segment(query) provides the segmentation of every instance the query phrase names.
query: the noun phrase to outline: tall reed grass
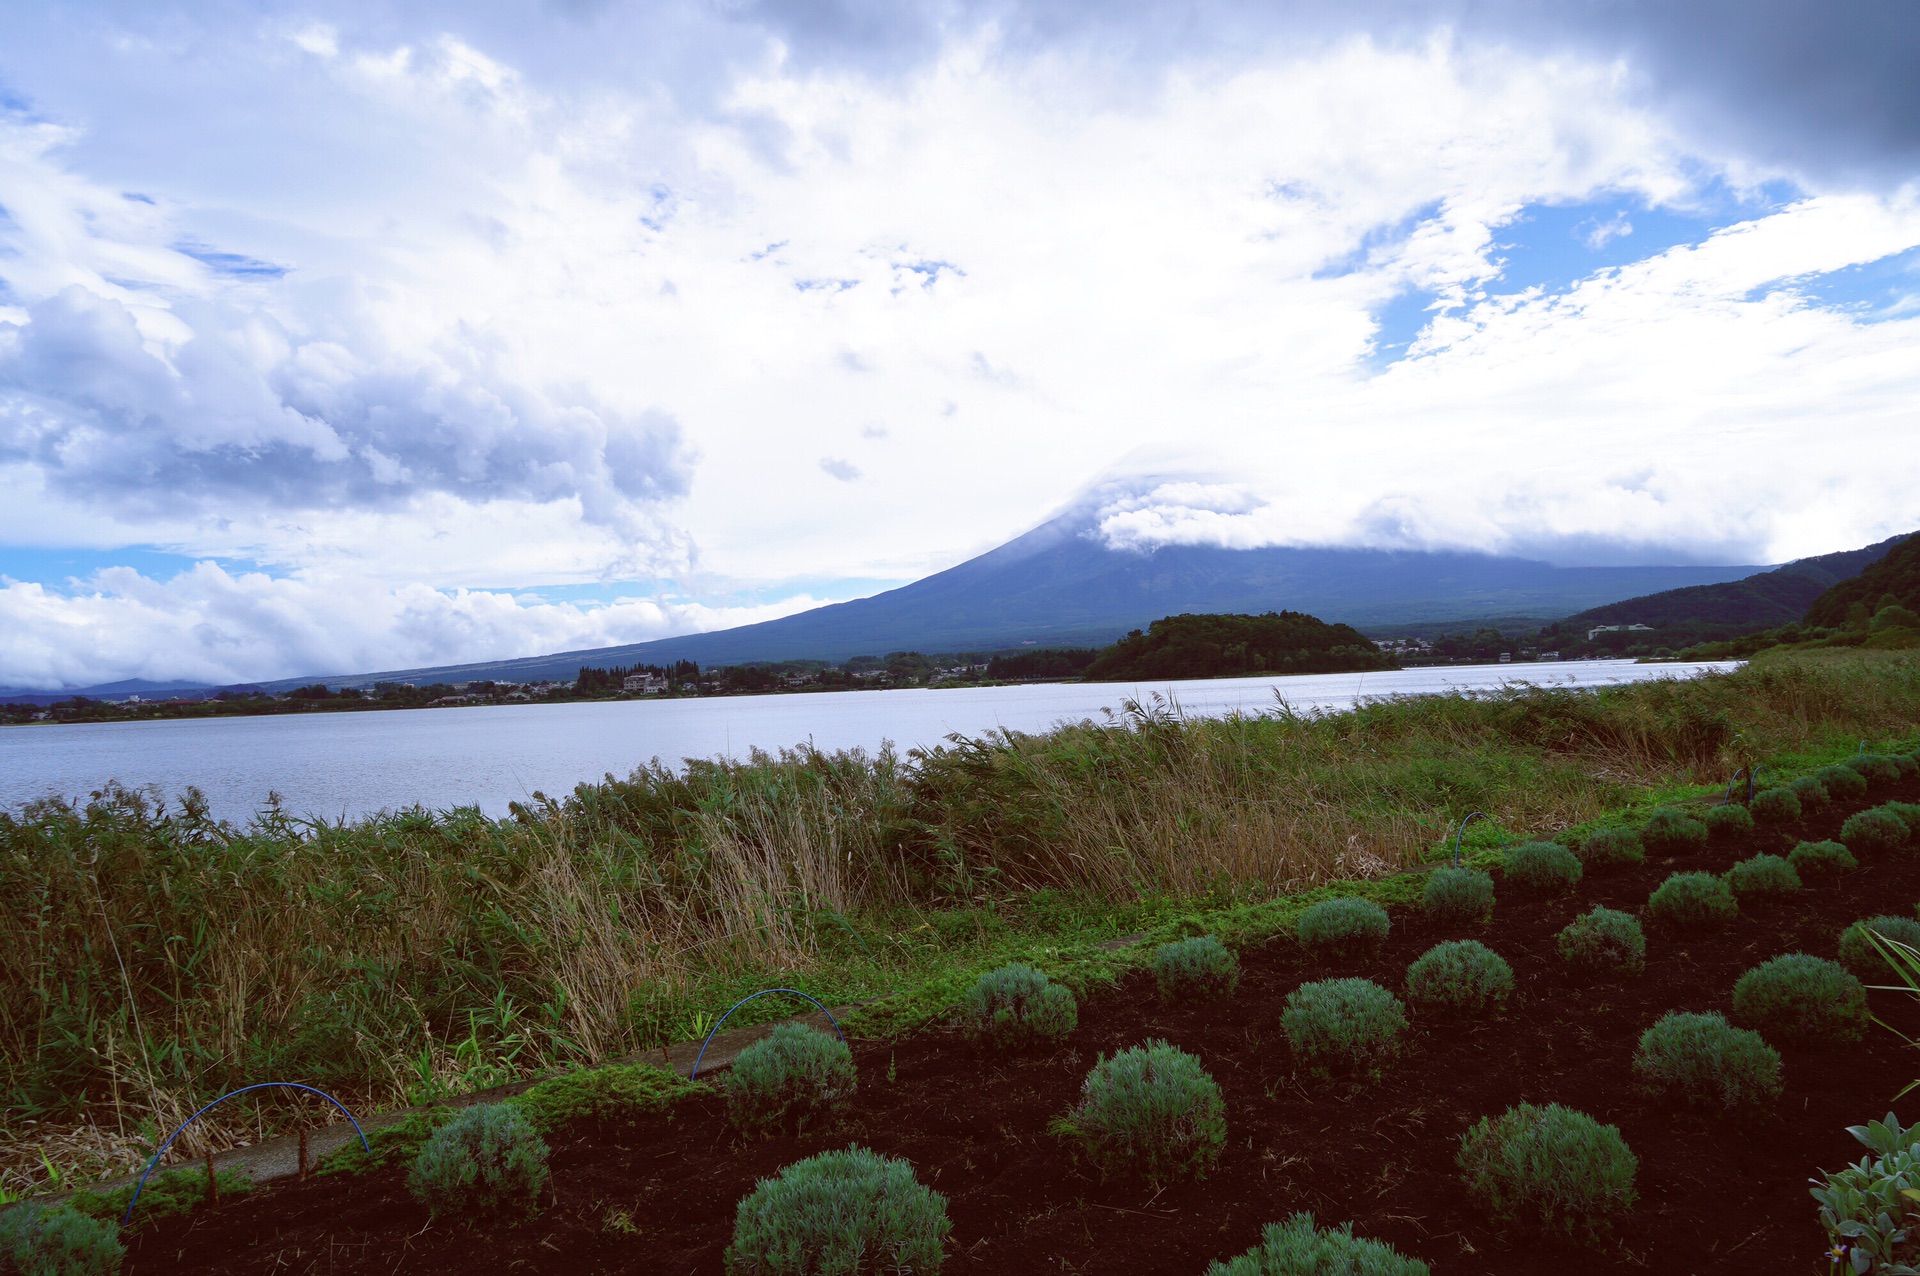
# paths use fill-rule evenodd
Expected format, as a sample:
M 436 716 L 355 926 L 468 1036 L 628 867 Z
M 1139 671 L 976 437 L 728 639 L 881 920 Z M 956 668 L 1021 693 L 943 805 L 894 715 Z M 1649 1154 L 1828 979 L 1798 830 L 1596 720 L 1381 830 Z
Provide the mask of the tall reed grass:
M 1132 706 L 1116 720 L 1033 735 L 999 734 L 905 756 L 801 750 L 642 769 L 489 819 L 472 810 L 407 810 L 344 824 L 295 819 L 273 806 L 243 826 L 212 821 L 194 793 L 172 803 L 108 784 L 83 803 L 39 801 L 0 818 L 0 1101 L 6 1106 L 0 1169 L 89 1128 L 96 1146 L 138 1147 L 223 1089 L 266 1077 L 311 1081 L 363 1105 L 415 1099 L 653 1046 L 700 1026 L 691 993 L 728 982 L 861 962 L 880 983 L 910 958 L 884 938 L 957 906 L 975 907 L 1045 888 L 1113 906 L 1148 896 L 1271 897 L 1335 879 L 1389 873 L 1422 859 L 1451 822 L 1474 808 L 1536 832 L 1585 821 L 1657 787 L 1722 780 L 1737 761 L 1907 732 L 1920 717 L 1920 661 L 1906 652 L 1760 663 L 1736 673 L 1586 692 L 1529 688 L 1371 703 L 1354 712 L 1313 716 L 1287 711 L 1190 721 L 1170 705 Z M 206 1130 L 205 1141 L 233 1139 L 233 1122 L 271 1120 L 255 1109 Z

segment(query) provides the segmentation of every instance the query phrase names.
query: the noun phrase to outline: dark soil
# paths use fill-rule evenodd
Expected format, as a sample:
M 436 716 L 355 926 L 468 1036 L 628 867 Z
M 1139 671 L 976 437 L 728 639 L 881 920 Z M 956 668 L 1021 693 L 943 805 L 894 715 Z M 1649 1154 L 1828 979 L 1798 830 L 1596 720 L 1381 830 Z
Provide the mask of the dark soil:
M 1555 950 L 1556 931 L 1596 903 L 1635 911 L 1664 876 L 1830 836 L 1860 803 L 1838 805 L 1794 828 L 1714 843 L 1699 853 L 1589 877 L 1571 897 L 1530 899 L 1505 886 L 1491 926 L 1448 930 L 1402 910 L 1386 947 L 1371 959 L 1312 961 L 1288 938 L 1242 954 L 1241 988 L 1229 1002 L 1163 1006 L 1144 974 L 1085 999 L 1071 1045 L 1041 1057 L 986 1054 L 953 1032 L 931 1032 L 890 1044 L 855 1043 L 861 1083 L 851 1117 L 834 1131 L 748 1142 L 730 1132 L 719 1099 L 692 1100 L 668 1116 L 560 1131 L 552 1140 L 552 1203 L 534 1223 L 474 1231 L 429 1219 L 404 1189 L 404 1170 L 276 1186 L 131 1236 L 128 1273 L 522 1272 L 718 1274 L 739 1199 L 762 1177 L 817 1151 L 859 1143 L 908 1160 L 948 1201 L 953 1227 L 946 1273 L 1120 1273 L 1189 1276 L 1256 1243 L 1263 1225 L 1303 1209 L 1425 1259 L 1437 1273 L 1595 1273 L 1642 1267 L 1666 1274 L 1824 1271 L 1824 1242 L 1806 1186 L 1809 1176 L 1862 1154 L 1844 1128 L 1882 1115 L 1920 1068 L 1920 1057 L 1878 1026 L 1860 1043 L 1781 1044 L 1787 1093 L 1771 1112 L 1717 1118 L 1676 1109 L 1640 1094 L 1628 1067 L 1640 1033 L 1668 1010 L 1729 1011 L 1733 981 L 1758 961 L 1795 949 L 1831 957 L 1839 930 L 1862 916 L 1911 913 L 1920 894 L 1920 849 L 1871 859 L 1858 871 L 1713 933 L 1671 937 L 1650 929 L 1648 973 L 1638 980 L 1587 985 L 1572 978 Z M 1462 1193 L 1453 1161 L 1460 1134 L 1476 1119 L 1522 1101 L 1565 1103 L 1618 1126 L 1639 1159 L 1640 1206 L 1602 1249 L 1567 1248 L 1506 1230 L 1480 1215 Z M 1506 1016 L 1460 1028 L 1420 1026 L 1402 1059 L 1378 1085 L 1319 1082 L 1294 1069 L 1278 1025 L 1285 995 L 1306 979 L 1359 974 L 1399 990 L 1407 964 L 1437 941 L 1472 935 L 1490 944 L 1514 966 L 1519 988 Z M 1099 1182 L 1045 1127 L 1071 1103 L 1095 1056 L 1161 1036 L 1200 1056 L 1224 1089 L 1229 1145 L 1208 1179 L 1155 1192 L 1135 1182 Z M 1896 993 L 1874 992 L 1875 1011 L 1908 1029 L 1915 1010 Z M 1920 799 L 1920 783 L 1872 796 Z

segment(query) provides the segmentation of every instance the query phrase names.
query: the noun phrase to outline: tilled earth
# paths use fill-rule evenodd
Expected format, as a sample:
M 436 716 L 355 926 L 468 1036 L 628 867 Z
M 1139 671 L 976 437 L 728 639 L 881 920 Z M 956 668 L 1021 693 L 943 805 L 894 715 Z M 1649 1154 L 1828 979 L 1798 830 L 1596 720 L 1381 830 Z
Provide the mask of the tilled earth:
M 1397 910 L 1391 940 L 1370 958 L 1314 960 L 1288 938 L 1242 953 L 1242 984 L 1230 1001 L 1163 1005 L 1145 974 L 1085 999 L 1070 1043 L 1048 1053 L 1014 1057 L 981 1051 L 953 1031 L 932 1031 L 891 1043 L 854 1043 L 861 1084 L 850 1117 L 833 1129 L 751 1142 L 733 1134 L 717 1097 L 629 1123 L 580 1124 L 553 1135 L 551 1202 L 531 1224 L 473 1229 L 430 1219 L 405 1191 L 403 1169 L 282 1184 L 131 1236 L 127 1273 L 553 1272 L 715 1276 L 739 1200 L 761 1179 L 812 1153 L 856 1143 L 907 1159 L 947 1200 L 953 1227 L 945 1273 L 1117 1273 L 1189 1276 L 1256 1243 L 1263 1225 L 1302 1209 L 1391 1243 L 1441 1273 L 1807 1273 L 1825 1269 L 1823 1240 L 1807 1190 L 1809 1176 L 1862 1154 L 1844 1128 L 1882 1115 L 1920 1070 L 1920 1055 L 1879 1026 L 1861 1043 L 1783 1044 L 1786 1095 L 1768 1112 L 1727 1117 L 1686 1112 L 1641 1094 L 1628 1066 L 1640 1033 L 1668 1010 L 1728 1011 L 1736 977 L 1770 956 L 1799 950 L 1830 957 L 1846 924 L 1879 913 L 1912 914 L 1920 892 L 1920 845 L 1864 860 L 1861 869 L 1770 909 L 1748 908 L 1724 931 L 1673 937 L 1650 928 L 1648 972 L 1637 980 L 1591 983 L 1574 978 L 1556 952 L 1555 933 L 1597 903 L 1633 912 L 1671 871 L 1722 868 L 1744 857 L 1834 835 L 1847 813 L 1893 798 L 1920 800 L 1920 784 L 1907 782 L 1860 802 L 1837 804 L 1794 827 L 1711 844 L 1699 853 L 1587 877 L 1574 895 L 1545 901 L 1503 886 L 1491 925 L 1446 928 Z M 1522 1101 L 1564 1103 L 1618 1126 L 1639 1159 L 1639 1207 L 1602 1249 L 1567 1248 L 1501 1229 L 1465 1200 L 1453 1161 L 1460 1134 L 1476 1119 Z M 1293 1066 L 1278 1024 L 1286 995 L 1305 980 L 1358 974 L 1399 991 L 1408 964 L 1437 941 L 1478 937 L 1513 964 L 1518 989 L 1505 1015 L 1455 1029 L 1418 1024 L 1402 1057 L 1379 1084 L 1317 1082 Z M 1095 1057 L 1157 1036 L 1198 1054 L 1224 1089 L 1229 1145 L 1205 1181 L 1157 1190 L 1093 1175 L 1045 1127 L 1071 1104 Z M 1913 1007 L 1894 992 L 1873 992 L 1876 1012 L 1907 1031 L 1920 1026 Z

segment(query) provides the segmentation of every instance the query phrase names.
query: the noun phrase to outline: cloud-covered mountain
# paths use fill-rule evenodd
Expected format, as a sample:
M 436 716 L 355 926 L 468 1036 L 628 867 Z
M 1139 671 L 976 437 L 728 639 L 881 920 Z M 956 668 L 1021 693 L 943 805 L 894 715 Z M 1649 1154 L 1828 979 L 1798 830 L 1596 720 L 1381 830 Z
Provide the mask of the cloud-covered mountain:
M 335 684 L 364 685 L 383 679 L 406 681 L 571 678 L 582 664 L 604 666 L 690 659 L 705 665 L 800 659 L 838 660 L 912 649 L 930 652 L 981 651 L 1029 645 L 1100 645 L 1164 616 L 1185 612 L 1262 613 L 1287 608 L 1358 626 L 1509 617 L 1551 618 L 1610 600 L 1660 589 L 1740 579 L 1756 572 L 1753 566 L 1661 566 L 1561 567 L 1537 560 L 1469 553 L 1314 547 L 1227 548 L 1173 543 L 1144 551 L 1113 547 L 1078 509 L 974 559 L 899 589 L 762 623 L 643 643 L 515 660 L 327 679 Z

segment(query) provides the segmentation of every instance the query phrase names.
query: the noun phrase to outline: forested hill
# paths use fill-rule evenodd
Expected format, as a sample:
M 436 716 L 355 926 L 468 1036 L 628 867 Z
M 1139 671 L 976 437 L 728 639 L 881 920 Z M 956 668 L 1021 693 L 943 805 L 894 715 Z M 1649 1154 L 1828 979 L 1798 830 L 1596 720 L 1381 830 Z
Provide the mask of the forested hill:
M 1753 632 L 1799 621 L 1825 592 L 1873 567 L 1908 537 L 1902 535 L 1858 549 L 1807 558 L 1735 581 L 1690 586 L 1632 598 L 1582 611 L 1557 623 L 1556 630 L 1572 633 L 1603 625 L 1641 624 L 1660 630 L 1680 628 L 1699 629 L 1703 637 Z
M 1849 623 L 1852 608 L 1859 604 L 1869 616 L 1880 611 L 1890 596 L 1894 603 L 1920 613 L 1920 533 L 1900 540 L 1891 551 L 1853 578 L 1840 582 L 1820 595 L 1805 612 L 1805 623 L 1810 626 L 1838 627 Z
M 1179 615 L 1155 621 L 1145 633 L 1136 630 L 1100 654 L 1084 673 L 1088 681 L 1132 681 L 1396 669 L 1397 663 L 1356 630 L 1346 624 L 1329 624 L 1304 613 L 1284 611 L 1259 615 L 1231 614 Z

